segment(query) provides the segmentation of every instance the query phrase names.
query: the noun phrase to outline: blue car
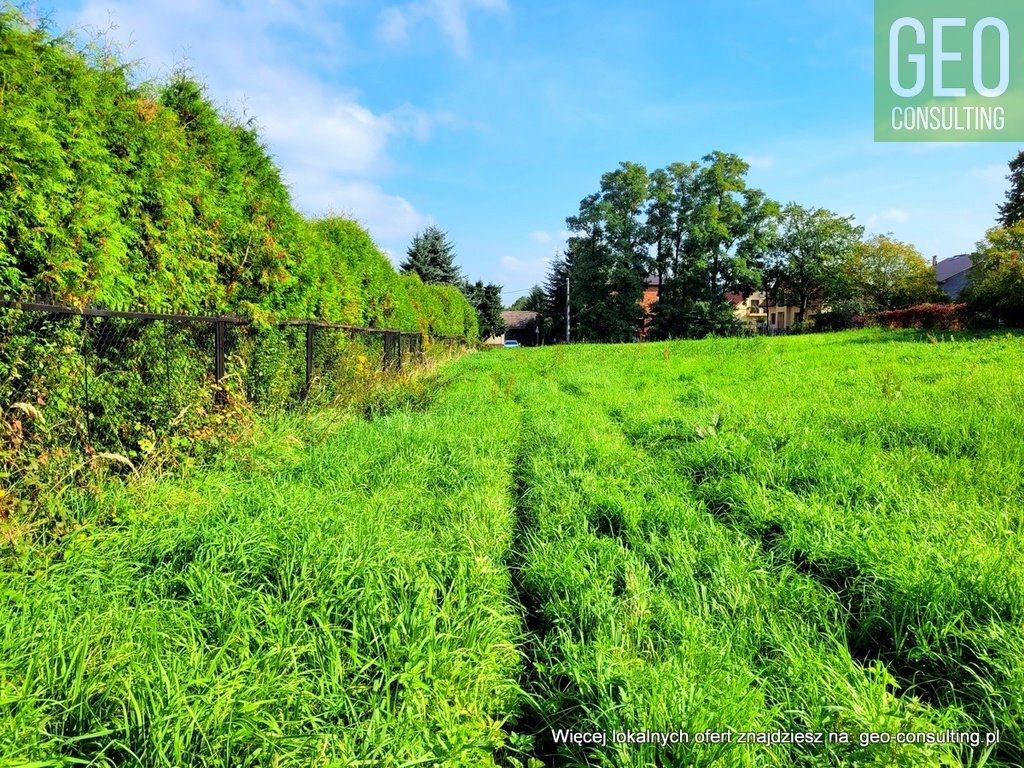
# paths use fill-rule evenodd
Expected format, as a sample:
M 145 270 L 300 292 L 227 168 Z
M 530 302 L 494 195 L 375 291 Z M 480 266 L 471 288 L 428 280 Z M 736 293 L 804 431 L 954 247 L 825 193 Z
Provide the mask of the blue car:
M 522 346 L 519 341 L 513 340 L 508 340 L 504 341 L 504 348 L 513 348 Z

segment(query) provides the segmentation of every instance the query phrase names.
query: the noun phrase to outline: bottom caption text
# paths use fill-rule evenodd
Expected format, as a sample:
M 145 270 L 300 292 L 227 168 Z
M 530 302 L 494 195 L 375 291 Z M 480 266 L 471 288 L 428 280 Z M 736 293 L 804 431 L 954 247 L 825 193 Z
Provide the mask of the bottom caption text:
M 610 744 L 670 746 L 677 745 L 710 745 L 733 744 L 766 745 L 791 744 L 801 745 L 822 744 L 858 744 L 862 746 L 891 744 L 924 745 L 940 745 L 945 744 L 975 747 L 992 746 L 999 743 L 999 732 L 938 731 L 934 732 L 863 732 L 857 733 L 801 731 L 715 731 L 709 730 L 693 732 L 681 731 L 577 731 L 560 729 L 550 731 L 554 743 L 582 746 L 606 746 Z

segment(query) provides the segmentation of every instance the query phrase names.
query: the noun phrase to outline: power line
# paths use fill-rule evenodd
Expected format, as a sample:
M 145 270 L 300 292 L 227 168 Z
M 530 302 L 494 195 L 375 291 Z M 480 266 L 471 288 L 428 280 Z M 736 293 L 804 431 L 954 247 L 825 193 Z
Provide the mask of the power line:
M 540 286 L 535 286 L 530 288 L 513 291 L 505 290 L 502 291 L 503 294 L 512 295 L 517 295 L 524 294 L 532 292 L 535 288 Z

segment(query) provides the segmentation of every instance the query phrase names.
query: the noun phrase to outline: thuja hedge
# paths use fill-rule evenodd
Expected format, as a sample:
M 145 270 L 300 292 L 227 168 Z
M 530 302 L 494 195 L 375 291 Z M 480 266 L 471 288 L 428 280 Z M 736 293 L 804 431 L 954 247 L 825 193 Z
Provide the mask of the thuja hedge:
M 74 40 L 29 23 L 9 6 L 0 12 L 0 297 L 116 309 L 248 317 L 255 322 L 229 335 L 225 383 L 230 407 L 214 407 L 212 328 L 209 324 L 143 323 L 36 314 L 0 307 L 0 520 L 51 498 L 87 465 L 137 463 L 156 453 L 177 460 L 225 438 L 224 422 L 238 422 L 250 403 L 279 403 L 300 396 L 334 400 L 369 390 L 381 375 L 379 338 L 323 333 L 317 336 L 313 385 L 305 387 L 305 340 L 301 329 L 277 327 L 281 319 L 306 319 L 476 339 L 476 314 L 457 288 L 425 285 L 413 276 L 399 275 L 360 224 L 340 217 L 305 218 L 292 206 L 288 191 L 254 124 L 218 112 L 198 82 L 177 74 L 161 85 L 137 82 L 129 66 L 99 46 L 82 47 Z
M 362 227 L 337 216 L 310 221 L 293 209 L 287 188 L 253 125 L 218 112 L 198 82 L 178 74 L 162 85 L 134 83 L 130 67 L 104 49 L 77 47 L 75 41 L 26 23 L 15 10 L 0 11 L 0 295 L 121 309 L 234 314 L 261 319 L 304 318 L 476 338 L 475 314 L 457 290 L 417 284 L 399 276 Z

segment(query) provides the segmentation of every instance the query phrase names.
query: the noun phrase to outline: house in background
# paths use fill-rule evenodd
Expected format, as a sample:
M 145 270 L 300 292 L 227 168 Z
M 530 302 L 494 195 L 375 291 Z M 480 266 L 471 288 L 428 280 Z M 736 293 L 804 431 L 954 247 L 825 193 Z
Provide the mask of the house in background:
M 751 332 L 758 333 L 771 333 L 790 330 L 796 323 L 799 315 L 799 306 L 779 305 L 769 299 L 764 291 L 756 291 L 746 295 L 735 292 L 728 292 L 725 296 L 732 306 L 735 319 Z M 657 275 L 649 275 L 645 280 L 644 292 L 640 302 L 646 313 L 639 335 L 640 340 L 646 339 L 657 300 L 660 281 Z M 810 302 L 807 308 L 804 320 L 809 322 L 821 309 L 817 302 Z
M 970 280 L 970 271 L 974 265 L 970 254 L 961 254 L 939 261 L 933 256 L 932 264 L 936 274 L 936 278 L 939 288 L 945 292 L 954 301 L 959 299 L 961 293 Z
M 503 346 L 506 341 L 514 340 L 525 346 L 535 346 L 539 344 L 540 316 L 538 312 L 528 311 L 507 310 L 500 313 L 507 327 L 505 333 L 490 337 L 484 341 L 484 345 L 495 346 Z
M 498 335 L 492 336 L 484 340 L 483 343 L 485 346 L 502 347 L 505 341 L 505 334 Z
M 790 330 L 797 321 L 799 314 L 799 306 L 781 305 L 769 299 L 763 291 L 756 291 L 747 296 L 732 292 L 726 294 L 726 298 L 732 304 L 734 316 L 750 332 L 765 332 L 770 333 Z M 809 320 L 821 309 L 815 304 L 809 304 L 804 321 Z
M 654 312 L 654 306 L 658 301 L 662 279 L 658 274 L 650 274 L 645 278 L 644 285 L 644 290 L 640 302 L 645 314 L 638 335 L 640 340 L 644 340 L 647 338 Z
M 501 346 L 506 341 L 517 341 L 524 346 L 537 346 L 540 342 L 540 316 L 538 312 L 532 311 L 524 311 L 511 310 L 500 313 L 507 327 L 505 333 L 499 337 L 493 337 L 484 342 L 488 344 L 495 343 Z
M 769 332 L 790 330 L 797 322 L 799 318 L 800 309 L 799 305 L 779 305 L 769 300 L 765 301 L 766 324 Z M 809 322 L 821 309 L 818 302 L 808 304 L 804 317 L 804 323 Z
M 746 296 L 740 293 L 730 292 L 726 294 L 726 298 L 732 304 L 734 317 L 751 332 L 756 332 L 760 323 L 765 323 L 767 319 L 765 293 L 758 291 Z

